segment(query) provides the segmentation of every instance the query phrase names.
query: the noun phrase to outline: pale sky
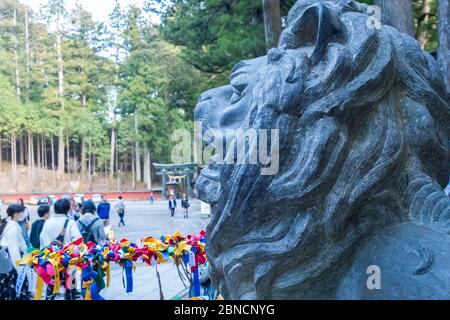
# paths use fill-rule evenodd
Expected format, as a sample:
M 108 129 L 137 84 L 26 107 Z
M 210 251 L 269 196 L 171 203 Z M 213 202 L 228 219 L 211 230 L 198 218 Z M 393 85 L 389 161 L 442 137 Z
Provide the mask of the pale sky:
M 98 22 L 103 22 L 108 20 L 108 16 L 112 11 L 115 5 L 115 0 L 78 0 L 78 2 L 82 5 L 84 9 L 92 13 L 93 19 Z M 47 0 L 19 0 L 19 2 L 27 5 L 32 8 L 33 11 L 38 12 L 40 6 L 47 3 Z M 135 5 L 142 8 L 145 0 L 119 0 L 122 9 L 126 8 L 129 5 Z M 68 9 L 73 8 L 77 0 L 67 0 L 65 2 Z
M 113 11 L 115 4 L 115 0 L 66 0 L 65 3 L 66 9 L 70 10 L 74 8 L 76 3 L 80 3 L 85 10 L 91 13 L 94 21 L 99 22 L 108 22 L 109 18 L 109 14 Z M 48 0 L 19 0 L 19 2 L 28 6 L 35 12 L 39 12 L 40 7 L 48 2 Z M 119 0 L 119 3 L 122 10 L 126 9 L 130 5 L 134 5 L 143 8 L 144 2 L 146 0 Z M 155 14 L 150 14 L 144 13 L 144 15 L 154 23 L 159 23 L 160 21 L 159 17 Z M 106 49 L 105 51 L 98 53 L 103 56 L 110 58 L 112 55 L 112 49 Z

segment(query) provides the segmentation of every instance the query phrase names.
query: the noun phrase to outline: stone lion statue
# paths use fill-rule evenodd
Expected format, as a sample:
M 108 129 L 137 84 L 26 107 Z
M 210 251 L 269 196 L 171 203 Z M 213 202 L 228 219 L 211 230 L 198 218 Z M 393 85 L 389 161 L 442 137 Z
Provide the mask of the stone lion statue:
M 212 219 L 207 229 L 207 253 L 211 268 L 211 278 L 226 299 L 450 299 L 450 200 L 443 191 L 449 179 L 450 106 L 448 96 L 436 61 L 411 37 L 386 24 L 377 29 L 368 24 L 370 13 L 367 6 L 350 0 L 299 0 L 290 11 L 277 48 L 271 49 L 267 56 L 239 63 L 232 71 L 230 85 L 208 91 L 200 97 L 195 116 L 202 125 L 203 132 L 210 129 L 279 129 L 279 172 L 274 175 L 260 175 L 261 164 L 216 164 L 213 159 L 197 180 L 196 189 L 200 198 L 212 205 Z M 220 144 L 222 139 L 208 139 L 205 144 Z

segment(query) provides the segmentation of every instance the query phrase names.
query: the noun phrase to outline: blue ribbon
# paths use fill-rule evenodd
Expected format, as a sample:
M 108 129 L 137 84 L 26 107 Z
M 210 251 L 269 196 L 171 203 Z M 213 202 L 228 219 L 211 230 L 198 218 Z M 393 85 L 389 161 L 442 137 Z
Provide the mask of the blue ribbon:
M 189 252 L 187 252 L 183 255 L 183 259 L 182 257 L 184 263 L 186 264 L 184 265 L 188 265 L 189 263 Z
M 164 259 L 167 260 L 171 257 L 170 256 L 167 250 L 163 251 L 161 253 Z
M 94 281 L 91 285 L 90 287 L 91 295 L 92 300 L 106 300 L 100 295 L 97 283 Z
M 93 271 L 90 266 L 89 266 L 82 270 L 82 282 L 86 282 L 90 280 L 94 280 L 97 276 L 97 272 Z M 98 288 L 95 282 L 95 280 L 90 286 L 91 294 L 91 298 L 95 301 L 94 296 L 98 298 L 99 297 L 101 298 L 99 294 Z M 86 293 L 86 289 L 82 288 L 81 292 L 83 297 L 85 297 Z M 99 300 L 104 300 L 103 298 L 101 299 L 96 299 Z M 96 285 L 93 287 L 94 283 Z
M 127 260 L 125 260 L 125 264 L 124 267 L 126 282 L 126 291 L 127 293 L 131 293 L 133 290 L 133 285 L 132 270 L 133 266 L 131 261 Z M 125 287 L 125 284 L 124 285 Z
M 194 270 L 193 276 L 194 284 L 194 293 L 196 297 L 199 297 L 200 295 L 200 283 L 199 279 L 198 268 Z
M 68 266 L 69 262 L 71 259 L 71 257 L 66 253 L 64 253 L 64 258 L 62 262 L 63 265 L 66 269 Z
M 193 273 L 193 277 L 194 295 L 198 297 L 201 293 L 200 290 L 201 286 L 200 284 L 198 270 L 198 265 L 197 267 Z M 194 254 L 195 255 L 197 250 L 196 249 L 194 246 L 191 250 Z

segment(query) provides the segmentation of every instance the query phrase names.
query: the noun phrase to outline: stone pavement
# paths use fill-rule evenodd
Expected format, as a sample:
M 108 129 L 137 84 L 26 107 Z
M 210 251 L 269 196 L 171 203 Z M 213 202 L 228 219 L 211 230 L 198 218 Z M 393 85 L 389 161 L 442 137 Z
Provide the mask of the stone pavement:
M 180 208 L 181 201 L 177 201 L 178 206 L 174 218 L 170 218 L 170 214 L 167 201 L 155 201 L 153 205 L 146 201 L 129 202 L 125 201 L 126 208 L 125 217 L 126 227 L 118 227 L 119 218 L 114 209 L 114 202 L 111 202 L 111 207 L 110 222 L 114 232 L 116 241 L 124 238 L 133 241 L 149 236 L 158 237 L 168 234 L 172 234 L 179 230 L 184 235 L 191 233 L 198 233 L 208 225 L 210 219 L 200 215 L 200 202 L 194 199 L 191 203 L 189 219 L 183 219 L 183 214 Z M 101 295 L 108 300 L 160 300 L 159 288 L 156 275 L 155 268 L 146 265 L 142 262 L 138 261 L 136 265 L 136 270 L 133 275 L 133 292 L 128 295 L 125 291 L 122 280 L 122 269 L 114 263 L 111 264 L 111 282 L 110 287 L 102 290 Z M 170 261 L 157 267 L 160 274 L 162 290 L 166 300 L 173 298 L 185 289 L 178 275 L 176 267 Z M 36 219 L 36 209 L 32 207 L 32 220 Z M 60 295 L 57 299 L 62 299 L 64 295 Z

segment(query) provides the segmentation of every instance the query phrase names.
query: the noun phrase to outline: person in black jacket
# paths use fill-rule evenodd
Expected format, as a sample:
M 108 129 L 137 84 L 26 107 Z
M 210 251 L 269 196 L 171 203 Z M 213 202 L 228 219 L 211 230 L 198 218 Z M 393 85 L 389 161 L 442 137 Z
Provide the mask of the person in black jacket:
M 188 219 L 188 209 L 190 206 L 189 201 L 186 194 L 185 195 L 184 193 L 183 198 L 181 202 L 182 207 L 184 210 L 184 218 L 187 219 Z
M 33 247 L 34 248 L 39 250 L 41 246 L 40 245 L 40 235 L 42 231 L 45 221 L 49 219 L 50 215 L 50 207 L 47 205 L 41 205 L 38 209 L 38 213 L 39 219 L 32 224 L 31 228 L 30 237 L 30 241 Z
M 176 200 L 173 195 L 170 195 L 169 202 L 170 203 L 168 203 L 171 214 L 171 218 L 173 218 L 175 213 L 175 210 L 177 206 Z

